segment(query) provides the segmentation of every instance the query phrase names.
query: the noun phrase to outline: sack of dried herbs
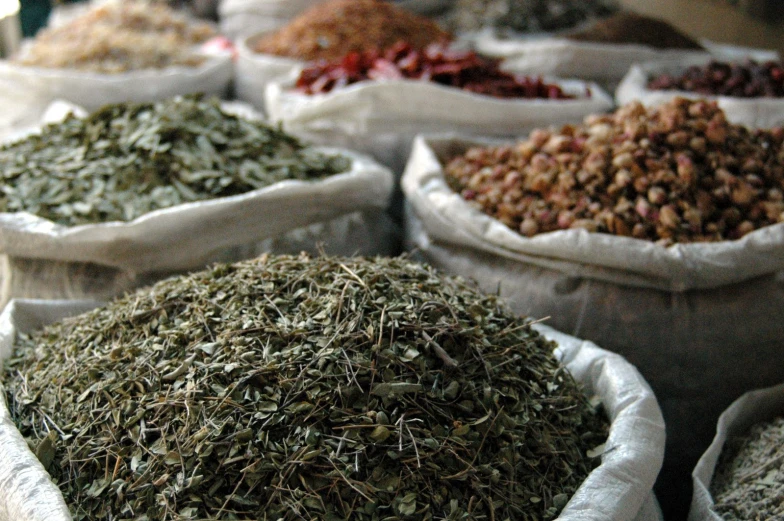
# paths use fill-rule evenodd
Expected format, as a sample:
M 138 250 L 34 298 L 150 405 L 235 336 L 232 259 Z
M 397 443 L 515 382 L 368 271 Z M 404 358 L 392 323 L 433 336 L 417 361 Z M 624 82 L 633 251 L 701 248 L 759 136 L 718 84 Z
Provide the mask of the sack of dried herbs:
M 204 45 L 217 34 L 208 24 L 191 20 L 167 7 L 136 2 L 112 2 L 92 8 L 64 25 L 44 30 L 15 56 L 8 60 L 0 60 L 0 118 L 13 117 L 16 124 L 34 124 L 49 104 L 60 98 L 93 110 L 107 103 L 155 101 L 176 95 L 195 93 L 225 95 L 234 72 L 229 51 L 212 51 Z
M 638 100 L 648 107 L 658 106 L 677 97 L 714 99 L 725 113 L 730 122 L 754 128 L 767 128 L 784 125 L 784 91 L 781 80 L 784 70 L 778 60 L 758 63 L 745 59 L 732 62 L 700 59 L 677 62 L 652 62 L 636 64 L 630 69 L 619 85 L 615 97 L 619 105 Z M 667 88 L 656 86 L 655 79 L 663 86 L 673 85 Z
M 338 59 L 349 53 L 386 48 L 400 41 L 409 43 L 418 49 L 434 43 L 452 40 L 450 35 L 431 20 L 381 0 L 330 0 L 320 3 L 302 13 L 288 24 L 274 31 L 261 28 L 239 39 L 235 80 L 237 98 L 251 103 L 258 109 L 264 109 L 264 90 L 266 85 L 273 80 L 292 74 L 308 62 L 324 60 L 330 61 Z
M 659 520 L 651 488 L 663 456 L 664 425 L 654 396 L 638 372 L 624 358 L 514 315 L 494 297 L 480 294 L 474 286 L 404 259 L 312 258 L 303 255 L 262 258 L 170 279 L 73 318 L 90 306 L 86 303 L 13 301 L 0 317 L 0 349 L 4 367 L 0 405 L 0 515 L 18 521 L 140 518 L 166 520 L 211 519 L 330 519 L 354 520 L 409 519 L 648 520 Z
M 396 242 L 385 212 L 394 186 L 390 171 L 367 157 L 350 151 L 312 147 L 260 120 L 251 109 L 226 108 L 214 98 L 184 97 L 147 104 L 109 105 L 83 118 L 69 116 L 65 121 L 44 127 L 39 133 L 0 146 L 0 171 L 4 186 L 0 199 L 0 249 L 2 269 L 2 303 L 13 297 L 46 298 L 106 298 L 169 274 L 200 268 L 213 261 L 246 259 L 268 251 L 283 253 L 323 250 L 337 254 L 393 254 Z
M 723 412 L 718 421 L 714 439 L 697 464 L 692 474 L 694 493 L 689 514 L 688 521 L 734 521 L 744 519 L 776 519 L 781 516 L 781 489 L 784 484 L 782 476 L 782 447 L 784 443 L 784 430 L 782 420 L 784 416 L 784 384 L 773 387 L 748 392 L 739 398 Z
M 660 498 L 688 507 L 688 475 L 713 434 L 715 421 L 735 395 L 784 380 L 784 366 L 769 362 L 778 358 L 784 323 L 784 169 L 780 152 L 783 135 L 780 131 L 751 131 L 726 123 L 715 105 L 682 101 L 655 112 L 631 104 L 612 115 L 589 117 L 585 125 L 567 127 L 561 132 L 537 131 L 518 145 L 490 148 L 486 142 L 450 136 L 418 138 L 401 182 L 406 199 L 406 242 L 429 262 L 448 272 L 475 278 L 486 291 L 499 291 L 517 313 L 538 317 L 550 316 L 552 326 L 624 355 L 641 370 L 658 396 L 668 425 L 668 450 L 662 475 Z M 466 175 L 447 176 L 447 165 L 453 160 L 451 172 Z

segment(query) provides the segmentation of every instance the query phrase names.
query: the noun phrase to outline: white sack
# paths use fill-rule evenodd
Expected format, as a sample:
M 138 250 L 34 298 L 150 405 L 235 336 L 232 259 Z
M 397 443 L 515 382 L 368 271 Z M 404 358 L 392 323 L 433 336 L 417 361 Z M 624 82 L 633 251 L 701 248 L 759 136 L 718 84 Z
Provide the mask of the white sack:
M 636 44 L 615 44 L 575 41 L 553 36 L 545 37 L 510 39 L 498 38 L 493 30 L 483 30 L 472 40 L 478 52 L 485 55 L 504 59 L 504 69 L 517 73 L 530 74 L 546 74 L 564 77 L 572 77 L 595 81 L 603 85 L 611 85 L 619 83 L 633 63 L 657 60 L 666 61 L 680 61 L 692 57 L 709 59 L 708 51 L 673 49 L 664 50 Z
M 715 100 L 726 115 L 729 122 L 754 128 L 768 128 L 784 124 L 784 98 L 742 98 L 727 96 L 711 96 L 680 90 L 653 90 L 647 88 L 648 81 L 663 74 L 680 75 L 691 65 L 706 65 L 708 60 L 690 60 L 678 63 L 649 62 L 632 66 L 618 87 L 616 94 L 616 102 L 621 105 L 637 99 L 647 107 L 657 107 L 677 97 L 682 97 L 694 99 L 705 98 Z
M 259 111 L 264 111 L 265 89 L 269 83 L 279 78 L 286 78 L 300 71 L 304 64 L 301 60 L 267 54 L 256 53 L 252 48 L 257 40 L 264 36 L 262 31 L 249 37 L 241 38 L 236 45 L 237 59 L 236 57 L 234 84 L 236 99 L 249 103 Z
M 679 494 L 686 505 L 690 499 L 688 475 L 713 435 L 716 419 L 733 398 L 751 389 L 784 381 L 784 365 L 777 363 L 784 334 L 784 224 L 766 227 L 735 241 L 707 244 L 682 244 L 666 248 L 647 241 L 577 230 L 560 231 L 526 238 L 468 204 L 447 186 L 439 159 L 459 155 L 476 142 L 452 137 L 418 138 L 401 184 L 406 198 L 406 243 L 431 264 L 448 272 L 475 279 L 485 291 L 499 292 L 517 313 L 538 317 L 550 317 L 547 324 L 623 355 L 641 371 L 655 391 L 668 425 L 668 448 L 661 483 L 671 488 L 668 501 Z
M 296 253 L 302 250 L 316 251 L 320 248 L 331 254 L 392 254 L 395 247 L 394 232 L 385 214 L 393 189 L 393 178 L 390 171 L 366 156 L 342 149 L 323 148 L 324 153 L 341 153 L 353 160 L 350 171 L 315 181 L 289 180 L 238 195 L 183 204 L 147 213 L 130 222 L 112 222 L 74 226 L 65 226 L 25 212 L 0 213 L 0 272 L 2 276 L 0 305 L 12 297 L 57 298 L 105 298 L 172 273 L 201 268 L 211 262 L 232 261 L 253 257 L 263 252 Z M 230 112 L 254 115 L 246 107 L 234 105 L 226 108 Z
M 557 332 L 545 326 L 537 327 L 546 337 L 557 342 L 559 346 L 556 353 L 576 379 L 584 386 L 587 394 L 599 396 L 612 422 L 601 465 L 590 474 L 571 499 L 559 517 L 558 521 L 657 521 L 662 519 L 651 489 L 662 462 L 664 446 L 664 425 L 656 399 L 647 384 L 634 367 L 621 357 L 603 350 L 592 344 Z M 11 420 L 3 394 L 0 400 L 0 521 L 70 521 L 70 516 L 61 494 L 31 451 Z M 97 305 L 89 302 L 51 302 L 16 300 L 10 303 L 0 316 L 0 356 L 3 360 L 11 355 L 17 331 L 28 332 L 65 316 L 75 315 Z
M 713 511 L 714 501 L 710 492 L 710 488 L 714 473 L 725 443 L 729 437 L 744 436 L 755 424 L 770 421 L 784 414 L 784 385 L 779 385 L 774 387 L 748 392 L 735 401 L 719 418 L 713 442 L 700 459 L 692 474 L 694 491 L 688 521 L 723 521 L 722 517 Z
M 221 96 L 225 95 L 233 74 L 233 67 L 230 52 L 209 56 L 201 66 L 195 67 L 176 66 L 163 69 L 150 69 L 113 74 L 108 74 L 73 70 L 25 66 L 0 59 L 0 115 L 1 125 L 16 129 L 37 123 L 48 105 L 59 98 L 82 106 L 91 111 L 109 103 L 158 101 L 172 96 L 194 93 L 203 93 Z
M 275 30 L 286 25 L 294 18 L 307 9 L 324 2 L 326 0 L 221 0 L 218 9 L 221 33 L 233 39 L 265 31 Z M 451 0 L 397 0 L 396 4 L 408 10 L 422 14 L 430 14 L 440 12 L 451 5 Z
M 414 137 L 419 133 L 452 131 L 464 134 L 503 137 L 524 136 L 535 128 L 581 122 L 586 115 L 608 111 L 613 105 L 612 99 L 597 85 L 576 80 L 547 80 L 562 87 L 565 92 L 577 96 L 574 100 L 512 99 L 499 99 L 425 81 L 405 80 L 360 82 L 325 94 L 307 95 L 293 90 L 295 71 L 292 77 L 271 82 L 266 89 L 266 110 L 270 120 L 282 123 L 284 129 L 316 143 L 347 147 L 370 154 L 397 172 L 402 171 Z M 592 97 L 585 97 L 587 87 L 591 89 Z

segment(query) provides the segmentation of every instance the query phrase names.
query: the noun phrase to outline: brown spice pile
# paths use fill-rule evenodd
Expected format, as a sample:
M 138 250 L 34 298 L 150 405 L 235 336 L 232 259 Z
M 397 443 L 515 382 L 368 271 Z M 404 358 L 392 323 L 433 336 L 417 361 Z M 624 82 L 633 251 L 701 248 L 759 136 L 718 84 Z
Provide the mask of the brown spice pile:
M 151 68 L 162 68 L 176 65 L 199 66 L 205 59 L 193 53 L 193 46 L 204 42 L 216 34 L 208 24 L 192 21 L 168 7 L 137 2 L 107 4 L 91 10 L 62 26 L 44 30 L 37 36 L 28 52 L 19 58 L 19 62 L 25 65 L 52 68 L 66 68 L 107 73 L 114 73 Z
M 572 228 L 650 240 L 663 244 L 733 240 L 759 228 L 784 221 L 784 129 L 754 130 L 727 122 L 724 114 L 714 102 L 678 98 L 656 109 L 647 110 L 637 101 L 618 109 L 614 114 L 589 116 L 583 125 L 563 127 L 560 131 L 535 130 L 528 139 L 514 145 L 471 149 L 447 163 L 446 174 L 451 186 L 475 206 L 526 236 Z
M 360 52 L 365 50 L 387 48 L 400 41 L 405 41 L 417 49 L 423 48 L 431 43 L 450 41 L 452 36 L 431 20 L 411 13 L 381 0 L 329 0 L 306 11 L 286 26 L 249 44 L 255 52 L 290 57 L 308 61 L 319 60 L 335 61 L 352 52 Z
M 588 28 L 568 34 L 567 38 L 572 40 L 605 43 L 646 45 L 654 48 L 667 49 L 685 49 L 704 50 L 698 42 L 663 20 L 640 15 L 632 12 L 623 11 L 611 17 L 598 21 Z

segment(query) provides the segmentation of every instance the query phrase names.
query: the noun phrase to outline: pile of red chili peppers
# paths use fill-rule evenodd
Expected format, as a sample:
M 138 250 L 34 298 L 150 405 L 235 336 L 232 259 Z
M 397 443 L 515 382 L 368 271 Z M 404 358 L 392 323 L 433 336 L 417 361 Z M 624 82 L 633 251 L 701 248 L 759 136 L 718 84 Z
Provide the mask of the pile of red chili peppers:
M 407 79 L 428 81 L 498 98 L 555 99 L 574 99 L 572 95 L 566 94 L 558 85 L 545 83 L 541 78 L 522 77 L 502 71 L 499 66 L 500 61 L 482 57 L 473 52 L 450 49 L 444 44 L 433 44 L 419 51 L 406 43 L 401 42 L 383 51 L 374 50 L 349 54 L 337 62 L 320 61 L 310 65 L 302 71 L 296 84 L 297 90 L 309 94 L 326 93 L 354 83 L 369 80 L 388 80 Z

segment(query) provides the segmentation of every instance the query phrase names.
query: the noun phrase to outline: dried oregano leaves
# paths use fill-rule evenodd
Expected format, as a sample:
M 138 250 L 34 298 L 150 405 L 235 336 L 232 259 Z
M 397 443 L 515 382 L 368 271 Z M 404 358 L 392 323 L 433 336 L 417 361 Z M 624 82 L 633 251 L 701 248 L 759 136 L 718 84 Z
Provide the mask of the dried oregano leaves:
M 784 505 L 781 499 L 784 494 L 784 418 L 777 418 L 772 421 L 757 424 L 744 436 L 728 438 L 716 469 L 715 475 L 711 484 L 711 492 L 715 501 L 715 511 L 724 519 L 728 521 L 763 520 L 780 519 L 784 516 Z
M 311 259 L 305 256 L 267 257 L 170 279 L 94 311 L 18 338 L 16 355 L 5 364 L 6 395 L 14 420 L 62 491 L 76 519 L 192 520 L 196 519 L 287 520 L 553 520 L 596 462 L 586 452 L 604 441 L 607 425 L 552 353 L 553 346 L 491 296 L 484 296 L 461 280 L 438 275 L 432 269 L 401 259 Z
M 204 100 L 197 96 L 175 98 L 155 103 L 109 105 L 82 119 L 71 116 L 61 123 L 46 126 L 41 133 L 0 147 L 0 212 L 28 212 L 64 225 L 75 225 L 120 220 L 129 221 L 151 211 L 184 203 L 240 194 L 288 179 L 314 180 L 350 170 L 350 161 L 347 157 L 327 155 L 304 145 L 279 129 L 223 112 L 216 97 Z

